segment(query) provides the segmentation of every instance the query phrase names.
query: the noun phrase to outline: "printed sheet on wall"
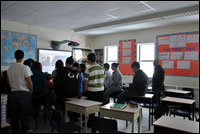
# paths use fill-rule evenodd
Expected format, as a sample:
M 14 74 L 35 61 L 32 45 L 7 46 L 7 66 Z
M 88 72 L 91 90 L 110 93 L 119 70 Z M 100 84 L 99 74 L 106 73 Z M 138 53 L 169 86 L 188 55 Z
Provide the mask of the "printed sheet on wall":
M 134 74 L 131 68 L 131 64 L 135 61 L 136 57 L 136 43 L 135 45 L 136 41 L 134 40 L 121 40 L 119 43 L 119 54 L 120 68 L 119 68 L 121 73 L 124 75 L 134 75 Z
M 166 76 L 167 75 L 178 76 L 195 77 L 199 77 L 199 31 L 194 31 L 196 32 L 178 33 L 173 34 L 161 35 L 157 36 L 157 57 L 160 59 L 162 67 L 164 68 Z

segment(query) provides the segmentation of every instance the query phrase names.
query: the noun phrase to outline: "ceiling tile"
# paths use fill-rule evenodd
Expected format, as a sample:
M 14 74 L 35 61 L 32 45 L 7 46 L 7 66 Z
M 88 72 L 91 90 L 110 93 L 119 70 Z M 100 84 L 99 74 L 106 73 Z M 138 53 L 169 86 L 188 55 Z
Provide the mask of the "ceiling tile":
M 1 11 L 9 7 L 10 6 L 11 6 L 17 2 L 18 1 L 1 1 Z

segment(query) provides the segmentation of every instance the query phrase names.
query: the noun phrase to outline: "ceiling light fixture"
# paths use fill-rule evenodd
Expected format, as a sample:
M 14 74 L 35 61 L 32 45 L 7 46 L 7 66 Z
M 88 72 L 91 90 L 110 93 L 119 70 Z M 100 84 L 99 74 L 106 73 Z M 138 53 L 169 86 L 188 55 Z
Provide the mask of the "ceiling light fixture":
M 143 1 L 140 1 L 140 3 L 144 4 L 146 6 L 151 9 L 151 10 L 156 11 L 155 9 L 147 4 Z

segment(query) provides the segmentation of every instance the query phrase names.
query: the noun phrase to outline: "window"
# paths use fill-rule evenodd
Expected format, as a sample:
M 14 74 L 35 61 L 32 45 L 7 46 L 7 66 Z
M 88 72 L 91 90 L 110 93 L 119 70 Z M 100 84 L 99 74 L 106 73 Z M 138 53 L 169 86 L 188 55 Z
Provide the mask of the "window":
M 146 43 L 142 44 L 138 44 L 137 47 L 138 48 L 137 51 L 137 60 L 140 64 L 140 66 L 141 70 L 142 70 L 146 73 L 148 77 L 152 78 L 154 70 L 153 62 L 155 55 L 155 50 L 154 45 L 155 47 L 154 43 Z
M 119 63 L 117 62 L 119 62 L 118 59 L 118 45 L 114 45 L 116 46 L 105 46 L 104 51 L 105 49 L 104 53 L 105 51 L 104 56 L 105 54 L 104 59 L 104 63 L 109 63 L 110 67 L 110 71 L 111 69 L 111 64 L 115 62 Z

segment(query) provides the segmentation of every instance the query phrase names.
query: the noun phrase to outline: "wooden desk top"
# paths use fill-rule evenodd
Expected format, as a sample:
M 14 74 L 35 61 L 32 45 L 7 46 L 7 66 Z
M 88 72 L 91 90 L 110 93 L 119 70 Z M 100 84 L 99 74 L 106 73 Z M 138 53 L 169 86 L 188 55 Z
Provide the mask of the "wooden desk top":
M 173 97 L 166 97 L 161 100 L 163 101 L 172 102 L 184 104 L 189 104 L 190 105 L 194 103 L 195 101 L 196 100 L 186 99 L 179 98 Z
M 175 93 L 182 94 L 187 94 L 191 93 L 191 91 L 187 91 L 179 90 L 171 89 L 169 89 L 164 92 L 167 92 Z
M 179 118 L 170 117 L 166 116 L 162 116 L 162 117 L 158 119 L 158 120 L 153 123 L 153 125 L 167 128 L 181 131 L 185 132 L 194 133 L 199 133 L 199 122 L 192 121 Z
M 6 124 L 1 124 L 1 128 L 11 127 L 10 126 L 10 124 L 8 123 L 4 123 Z
M 104 109 L 114 111 L 124 112 L 129 113 L 133 113 L 134 114 L 138 112 L 141 108 L 139 105 L 138 108 L 133 108 L 128 105 L 123 109 L 111 108 L 109 107 L 115 103 L 110 103 L 108 104 L 103 106 L 99 109 Z
M 68 98 L 69 101 L 65 101 L 65 104 L 70 104 L 82 107 L 86 108 L 98 105 L 103 105 L 101 104 L 103 103 L 94 101 L 82 99 L 72 98 Z
M 147 94 L 149 93 L 145 94 L 145 96 L 132 96 L 129 98 L 153 98 L 154 94 Z

